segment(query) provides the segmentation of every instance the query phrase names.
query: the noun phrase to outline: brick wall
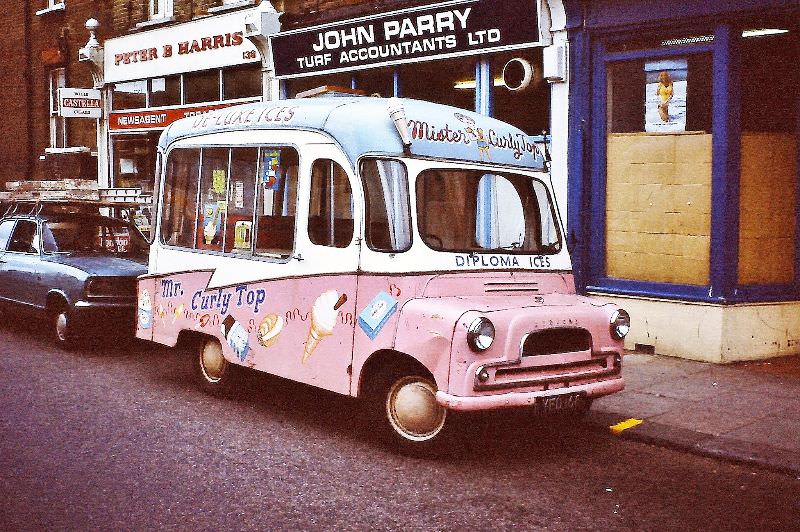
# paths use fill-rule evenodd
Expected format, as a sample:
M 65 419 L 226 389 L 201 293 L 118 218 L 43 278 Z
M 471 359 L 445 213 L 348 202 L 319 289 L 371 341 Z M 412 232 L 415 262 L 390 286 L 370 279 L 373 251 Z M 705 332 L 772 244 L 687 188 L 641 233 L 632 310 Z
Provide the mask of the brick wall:
M 4 6 L 3 15 L 0 19 L 0 32 L 4 37 L 0 42 L 0 72 L 4 72 L 3 81 L 4 87 L 1 105 L 7 118 L 4 122 L 3 133 L 3 141 L 0 145 L 0 181 L 25 179 L 31 162 L 28 155 L 30 151 L 27 123 L 30 96 L 28 92 L 26 69 L 26 41 L 25 14 L 26 8 L 23 2 L 11 2 Z
M 46 178 L 47 168 L 39 162 L 39 157 L 50 144 L 49 87 L 49 74 L 52 69 L 65 68 L 66 87 L 89 88 L 94 84 L 89 67 L 77 61 L 78 51 L 88 41 L 89 33 L 84 26 L 87 19 L 94 18 L 102 24 L 97 32 L 98 39 L 102 40 L 113 35 L 111 5 L 107 2 L 99 2 L 92 0 L 69 0 L 64 10 L 35 15 L 36 9 L 32 10 L 29 20 L 31 35 L 31 61 L 29 72 L 31 79 L 31 103 L 28 110 L 27 122 L 33 141 L 29 151 L 33 159 L 33 178 Z M 95 120 L 71 118 L 66 120 L 67 146 L 85 146 L 93 150 L 97 147 Z
M 113 0 L 113 29 L 118 34 L 123 34 L 137 29 L 137 24 L 147 22 L 149 18 L 149 0 Z M 223 5 L 222 0 L 173 0 L 173 16 L 174 22 L 183 22 L 209 14 L 207 9 Z M 260 0 L 252 0 L 251 4 L 258 4 Z

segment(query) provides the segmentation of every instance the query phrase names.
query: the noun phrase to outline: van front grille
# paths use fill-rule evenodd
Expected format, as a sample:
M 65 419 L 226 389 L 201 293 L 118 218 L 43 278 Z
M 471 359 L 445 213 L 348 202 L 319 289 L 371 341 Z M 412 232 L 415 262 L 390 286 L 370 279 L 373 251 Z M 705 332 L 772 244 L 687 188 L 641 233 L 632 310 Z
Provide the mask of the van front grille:
M 521 353 L 523 357 L 528 356 L 550 355 L 561 353 L 567 353 L 591 350 L 592 338 L 588 330 L 580 328 L 553 328 L 530 333 L 526 336 L 522 344 Z

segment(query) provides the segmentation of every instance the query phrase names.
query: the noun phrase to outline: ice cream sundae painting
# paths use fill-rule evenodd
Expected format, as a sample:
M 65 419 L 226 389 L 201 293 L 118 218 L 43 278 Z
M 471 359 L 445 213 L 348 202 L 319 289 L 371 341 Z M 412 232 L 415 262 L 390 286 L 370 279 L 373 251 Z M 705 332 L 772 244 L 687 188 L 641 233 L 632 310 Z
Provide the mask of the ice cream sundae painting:
M 318 345 L 322 338 L 332 335 L 338 317 L 339 309 L 347 300 L 346 294 L 339 295 L 336 290 L 329 290 L 322 293 L 316 300 L 312 308 L 311 315 L 311 324 L 305 344 L 302 360 L 303 365 L 309 359 Z

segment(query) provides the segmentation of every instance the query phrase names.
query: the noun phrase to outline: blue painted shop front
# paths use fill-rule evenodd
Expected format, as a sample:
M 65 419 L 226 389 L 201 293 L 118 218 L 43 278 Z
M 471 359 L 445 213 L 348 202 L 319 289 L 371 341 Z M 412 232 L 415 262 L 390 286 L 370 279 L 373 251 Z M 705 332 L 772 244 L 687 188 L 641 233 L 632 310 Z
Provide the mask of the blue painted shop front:
M 629 347 L 705 360 L 728 361 L 800 352 L 800 231 L 798 171 L 800 167 L 800 68 L 800 1 L 742 0 L 729 2 L 602 0 L 593 2 L 565 1 L 570 45 L 569 238 L 578 287 L 587 292 L 634 302 L 640 307 L 640 335 L 632 334 Z

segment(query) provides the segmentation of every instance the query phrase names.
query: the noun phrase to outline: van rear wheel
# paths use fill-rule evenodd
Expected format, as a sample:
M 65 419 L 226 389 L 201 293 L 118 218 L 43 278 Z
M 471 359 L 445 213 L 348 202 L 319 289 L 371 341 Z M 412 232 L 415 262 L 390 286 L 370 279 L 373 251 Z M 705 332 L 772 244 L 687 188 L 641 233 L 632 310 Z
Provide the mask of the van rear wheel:
M 239 367 L 229 362 L 224 356 L 221 344 L 215 337 L 205 337 L 198 340 L 193 347 L 194 355 L 194 372 L 197 383 L 205 392 L 215 395 L 226 395 L 234 390 L 239 374 Z
M 413 375 L 394 375 L 381 379 L 371 391 L 369 399 L 372 416 L 381 428 L 381 432 L 387 442 L 406 454 L 422 455 L 437 454 L 442 448 L 449 427 L 447 410 L 436 402 L 436 384 L 427 376 Z

